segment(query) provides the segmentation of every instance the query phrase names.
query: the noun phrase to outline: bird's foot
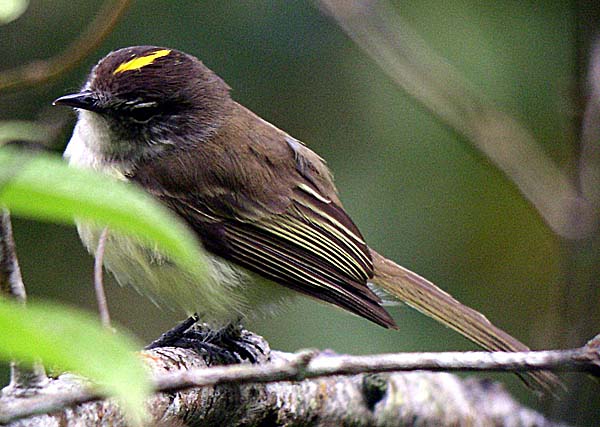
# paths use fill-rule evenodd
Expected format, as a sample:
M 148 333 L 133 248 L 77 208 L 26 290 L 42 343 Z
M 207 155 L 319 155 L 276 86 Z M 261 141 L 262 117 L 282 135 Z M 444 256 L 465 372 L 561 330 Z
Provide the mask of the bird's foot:
M 245 362 L 256 363 L 260 360 L 265 359 L 266 355 L 263 342 L 258 343 L 253 339 L 254 335 L 243 329 L 239 323 L 231 324 L 216 330 L 210 328 L 205 324 L 197 324 L 198 316 L 194 315 L 172 329 L 163 334 L 144 349 L 148 350 L 159 347 L 173 347 L 190 348 L 205 356 L 209 364 L 231 364 Z

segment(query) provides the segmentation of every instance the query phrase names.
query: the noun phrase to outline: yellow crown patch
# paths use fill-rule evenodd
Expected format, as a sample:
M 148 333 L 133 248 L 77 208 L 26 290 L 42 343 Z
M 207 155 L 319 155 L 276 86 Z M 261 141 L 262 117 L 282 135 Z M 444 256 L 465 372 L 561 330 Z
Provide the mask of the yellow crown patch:
M 143 56 L 132 59 L 121 64 L 114 70 L 113 75 L 127 71 L 138 70 L 144 67 L 153 63 L 157 59 L 169 55 L 172 51 L 168 49 L 162 49 Z

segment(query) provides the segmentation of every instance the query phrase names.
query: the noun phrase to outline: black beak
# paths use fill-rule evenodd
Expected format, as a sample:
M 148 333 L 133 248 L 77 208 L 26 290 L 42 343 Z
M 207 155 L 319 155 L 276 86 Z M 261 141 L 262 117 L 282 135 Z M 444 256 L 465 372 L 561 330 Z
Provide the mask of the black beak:
M 70 107 L 82 109 L 96 112 L 100 112 L 102 108 L 101 107 L 98 100 L 96 94 L 90 91 L 82 91 L 82 92 L 74 94 L 67 95 L 60 97 L 53 101 L 53 105 L 70 106 Z

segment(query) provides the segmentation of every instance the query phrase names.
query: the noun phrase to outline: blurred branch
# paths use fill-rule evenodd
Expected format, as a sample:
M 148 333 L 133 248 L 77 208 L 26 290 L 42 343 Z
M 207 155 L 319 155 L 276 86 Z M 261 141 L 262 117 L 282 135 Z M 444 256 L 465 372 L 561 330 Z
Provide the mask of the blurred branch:
M 498 109 L 466 81 L 461 74 L 446 61 L 431 50 L 415 31 L 396 12 L 388 1 L 360 0 L 319 0 L 319 4 L 364 51 L 373 58 L 394 81 L 445 123 L 464 137 L 495 164 L 519 189 L 526 198 L 530 201 L 552 230 L 561 236 L 572 239 L 585 237 L 591 234 L 597 225 L 597 218 L 590 203 L 580 195 L 575 185 L 541 149 L 529 131 L 516 120 Z
M 131 0 L 114 0 L 105 2 L 96 17 L 82 34 L 61 53 L 47 60 L 37 60 L 10 70 L 0 72 L 0 92 L 8 90 L 15 90 L 31 86 L 42 84 L 54 79 L 77 66 L 82 60 L 97 48 L 100 44 L 112 31 L 130 4 Z
M 600 209 L 600 99 L 600 39 L 598 39 L 592 49 L 588 74 L 588 83 L 589 97 L 583 117 L 581 139 L 581 149 L 579 169 L 580 173 L 580 181 L 582 192 L 585 196 L 592 204 L 596 210 Z
M 527 368 L 557 366 L 550 361 L 558 352 L 539 352 L 508 354 L 482 352 L 466 353 L 435 353 L 362 356 L 343 356 L 330 353 L 301 352 L 296 354 L 269 351 L 268 344 L 260 337 L 243 330 L 241 345 L 257 357 L 259 364 L 243 364 L 207 368 L 214 356 L 188 349 L 167 347 L 153 349 L 142 353 L 155 378 L 157 390 L 169 392 L 155 395 L 148 404 L 155 421 L 168 424 L 186 421 L 186 425 L 272 425 L 277 419 L 277 425 L 415 425 L 464 425 L 475 419 L 483 425 L 530 425 L 547 426 L 556 425 L 531 410 L 520 406 L 500 387 L 492 387 L 485 381 L 461 380 L 451 374 L 422 372 L 383 374 L 365 374 L 371 372 L 423 369 L 445 370 L 461 357 L 472 362 L 478 358 L 491 363 L 505 357 L 514 361 L 530 355 Z M 19 420 L 17 425 L 24 427 L 47 423 L 52 419 L 61 420 L 62 425 L 125 425 L 113 400 L 89 402 L 100 398 L 80 380 L 65 374 L 28 399 L 5 395 L 0 400 L 0 422 L 7 423 L 31 414 L 49 413 L 53 414 Z M 598 359 L 597 347 L 589 344 L 585 348 L 586 358 Z M 236 353 L 230 353 L 217 363 L 234 356 L 234 360 L 241 360 Z M 579 370 L 584 363 L 575 359 L 571 360 Z M 544 363 L 544 353 L 555 355 Z M 65 410 L 70 405 L 79 405 L 74 408 Z
M 42 143 L 47 140 L 49 131 L 47 126 L 37 122 L 31 121 L 19 121 L 14 120 L 10 121 L 0 121 L 0 146 L 4 145 L 13 141 L 25 141 L 33 143 Z

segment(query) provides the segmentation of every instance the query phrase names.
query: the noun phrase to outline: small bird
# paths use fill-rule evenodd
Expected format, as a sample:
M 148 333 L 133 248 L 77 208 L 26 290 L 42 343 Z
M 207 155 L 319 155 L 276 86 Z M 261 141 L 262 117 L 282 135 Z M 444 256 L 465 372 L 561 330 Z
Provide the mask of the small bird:
M 137 184 L 186 221 L 198 237 L 210 261 L 210 278 L 198 278 L 183 270 L 157 250 L 150 249 L 132 238 L 110 233 L 105 248 L 104 264 L 122 285 L 131 285 L 159 304 L 198 314 L 203 320 L 217 327 L 251 316 L 270 313 L 298 293 L 337 306 L 386 328 L 398 328 L 375 289 L 379 289 L 450 327 L 489 351 L 528 351 L 528 347 L 488 321 L 482 314 L 465 306 L 427 280 L 389 260 L 370 248 L 342 205 L 325 161 L 295 138 L 266 121 L 232 99 L 229 86 L 197 58 L 178 50 L 152 46 L 133 46 L 111 52 L 93 68 L 81 92 L 57 98 L 53 104 L 74 107 L 79 116 L 64 156 L 73 166 L 93 169 Z M 96 249 L 101 231 L 93 224 L 78 223 L 78 234 L 91 253 Z M 548 372 L 530 372 L 523 379 L 536 388 L 552 388 L 557 380 Z

